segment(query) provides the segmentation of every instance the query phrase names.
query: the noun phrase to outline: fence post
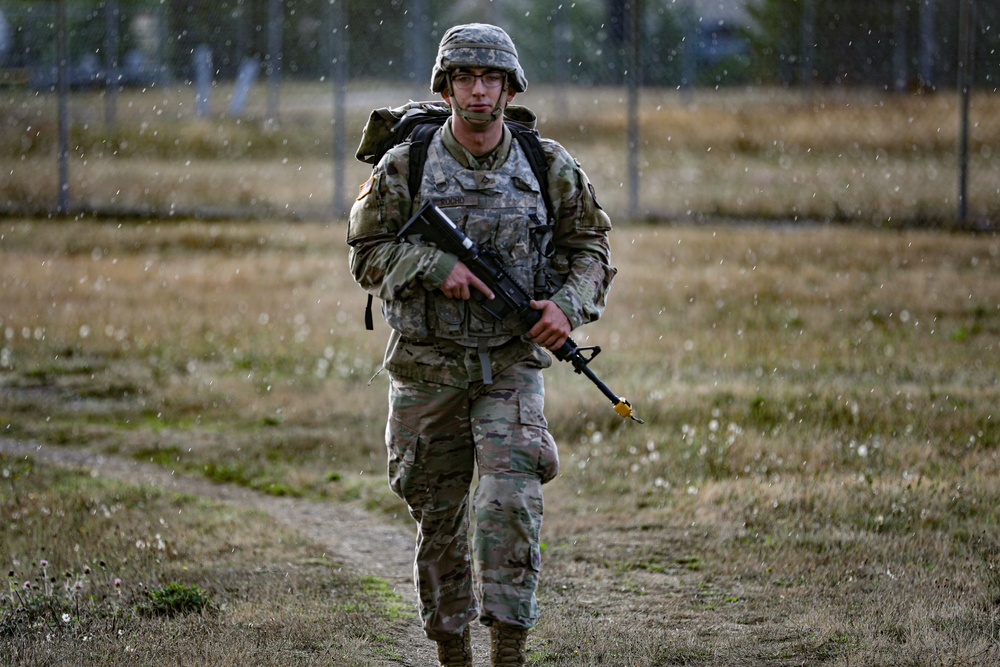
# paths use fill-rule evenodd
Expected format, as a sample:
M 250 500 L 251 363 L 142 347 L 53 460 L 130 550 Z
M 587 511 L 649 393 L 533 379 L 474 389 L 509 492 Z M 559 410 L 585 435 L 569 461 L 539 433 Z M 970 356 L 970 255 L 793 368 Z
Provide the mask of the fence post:
M 700 31 L 698 24 L 697 10 L 694 4 L 694 0 L 687 0 L 686 4 L 681 8 L 683 40 L 681 54 L 681 84 L 682 98 L 685 104 L 692 104 L 697 75 L 698 43 Z
M 268 120 L 272 122 L 278 120 L 279 106 L 279 90 L 281 73 L 283 13 L 282 6 L 282 0 L 269 0 L 268 5 L 267 71 L 268 86 L 267 109 Z
M 571 78 L 569 63 L 572 38 L 572 33 L 568 16 L 569 8 L 564 5 L 559 5 L 552 11 L 555 57 L 554 71 L 555 75 L 554 89 L 555 93 L 555 111 L 556 117 L 565 118 L 568 112 L 567 95 Z
M 893 8 L 893 28 L 892 32 L 894 41 L 893 48 L 893 87 L 896 92 L 905 92 L 908 82 L 907 29 L 907 24 L 909 5 L 902 0 L 895 0 Z
M 69 33 L 67 25 L 67 15 L 66 0 L 57 0 L 56 9 L 57 86 L 58 110 L 58 159 L 59 187 L 57 211 L 59 215 L 67 215 L 69 211 L 69 173 L 68 168 L 69 118 L 68 107 L 69 81 Z
M 640 0 L 632 0 L 628 3 L 627 30 L 627 44 L 628 62 L 626 75 L 628 107 L 628 206 L 629 217 L 632 221 L 638 218 L 639 208 L 639 161 L 640 139 L 638 103 L 639 104 L 641 40 Z
M 958 69 L 958 86 L 961 99 L 961 105 L 959 152 L 958 216 L 960 228 L 966 228 L 968 216 L 968 165 L 969 117 L 974 47 L 975 0 L 959 0 L 959 46 Z
M 920 24 L 920 52 L 919 56 L 920 84 L 923 89 L 930 90 L 934 84 L 934 62 L 936 55 L 936 39 L 934 9 L 933 0 L 922 0 L 919 18 Z
M 346 135 L 346 121 L 345 116 L 348 70 L 348 48 L 347 15 L 345 9 L 345 0 L 328 0 L 328 39 L 332 40 L 330 68 L 333 85 L 333 216 L 342 216 L 347 212 L 345 190 L 346 155 L 345 151 Z
M 428 11 L 428 0 L 410 0 L 408 4 L 411 20 L 404 38 L 409 68 L 407 75 L 413 90 L 415 100 L 425 99 L 427 95 L 427 73 L 429 66 L 433 61 L 429 48 L 429 36 L 431 32 L 431 23 Z
M 105 33 L 104 37 L 105 83 L 105 122 L 108 127 L 112 127 L 116 121 L 116 115 L 118 91 L 121 81 L 119 70 L 118 52 L 119 46 L 119 29 L 120 13 L 118 0 L 104 0 Z
M 817 13 L 816 0 L 805 0 L 802 18 L 802 50 L 800 75 L 803 87 L 808 96 L 811 93 L 815 76 L 816 34 Z

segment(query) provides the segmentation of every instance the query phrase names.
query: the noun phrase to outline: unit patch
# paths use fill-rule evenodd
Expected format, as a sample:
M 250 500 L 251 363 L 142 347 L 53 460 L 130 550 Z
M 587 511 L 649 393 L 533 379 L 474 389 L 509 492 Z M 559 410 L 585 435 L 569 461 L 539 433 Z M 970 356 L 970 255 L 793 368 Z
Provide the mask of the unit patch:
M 359 193 L 356 199 L 360 200 L 367 196 L 371 191 L 374 185 L 374 173 L 368 180 L 359 187 Z

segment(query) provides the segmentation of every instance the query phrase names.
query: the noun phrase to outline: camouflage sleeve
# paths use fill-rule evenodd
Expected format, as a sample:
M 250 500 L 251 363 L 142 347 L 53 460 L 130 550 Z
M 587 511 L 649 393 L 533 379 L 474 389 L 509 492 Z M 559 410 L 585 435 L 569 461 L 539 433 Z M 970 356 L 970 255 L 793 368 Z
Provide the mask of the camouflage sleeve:
M 608 235 L 611 229 L 611 221 L 598 202 L 592 185 L 578 162 L 560 144 L 546 139 L 544 145 L 549 162 L 549 188 L 556 216 L 553 240 L 555 253 L 552 259 L 553 268 L 566 280 L 562 286 L 551 298 L 565 313 L 574 329 L 599 318 L 603 312 L 607 294 L 617 270 L 610 264 L 610 249 Z
M 412 204 L 407 187 L 408 152 L 406 146 L 399 146 L 386 154 L 369 179 L 361 188 L 350 213 L 347 241 L 350 247 L 349 255 L 350 269 L 356 282 L 367 291 L 385 301 L 412 296 L 415 286 L 431 290 L 441 285 L 456 263 L 456 258 L 431 247 L 419 247 L 397 241 L 396 233 L 408 219 Z

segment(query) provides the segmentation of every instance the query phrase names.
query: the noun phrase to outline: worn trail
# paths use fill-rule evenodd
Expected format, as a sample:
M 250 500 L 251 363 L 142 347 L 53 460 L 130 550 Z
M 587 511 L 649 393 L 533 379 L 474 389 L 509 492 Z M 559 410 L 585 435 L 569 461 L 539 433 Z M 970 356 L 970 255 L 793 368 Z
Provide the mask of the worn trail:
M 357 575 L 371 575 L 383 579 L 404 599 L 415 606 L 416 599 L 412 578 L 413 535 L 410 531 L 388 524 L 378 516 L 358 508 L 337 503 L 271 496 L 238 486 L 214 483 L 196 476 L 178 473 L 156 465 L 146 464 L 122 457 L 109 456 L 81 449 L 0 438 L 0 452 L 17 456 L 28 456 L 48 462 L 84 469 L 103 477 L 134 483 L 142 483 L 237 506 L 265 511 L 276 520 L 325 548 L 331 557 L 341 562 Z M 433 643 L 424 637 L 415 620 L 398 645 L 404 659 L 393 664 L 409 667 L 429 667 L 437 664 Z M 473 630 L 476 655 L 480 657 L 488 655 L 487 632 L 475 623 Z

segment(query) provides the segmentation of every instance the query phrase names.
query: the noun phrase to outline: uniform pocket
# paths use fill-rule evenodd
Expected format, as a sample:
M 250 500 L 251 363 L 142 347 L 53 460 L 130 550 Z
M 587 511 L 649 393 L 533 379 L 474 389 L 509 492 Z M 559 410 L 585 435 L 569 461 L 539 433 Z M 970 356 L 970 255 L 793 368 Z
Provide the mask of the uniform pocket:
M 544 398 L 542 394 L 523 393 L 519 394 L 519 419 L 521 427 L 521 437 L 513 441 L 511 455 L 511 469 L 518 472 L 536 474 L 543 484 L 551 480 L 558 474 L 559 464 L 557 446 L 547 428 L 547 421 L 544 415 Z
M 534 209 L 520 209 L 515 211 L 502 213 L 493 238 L 493 246 L 505 256 L 507 262 L 516 264 L 528 260 L 534 255 L 529 236 L 529 227 L 526 221 L 535 215 Z
M 420 292 L 409 297 L 383 302 L 383 311 L 386 321 L 390 327 L 409 338 L 424 339 L 429 337 L 426 296 L 421 289 Z
M 521 392 L 519 395 L 519 416 L 521 424 L 527 426 L 533 426 L 547 429 L 547 421 L 544 415 L 544 397 L 540 394 Z
M 425 508 L 431 504 L 431 494 L 420 469 L 415 466 L 420 438 L 418 433 L 395 420 L 389 419 L 386 429 L 386 440 L 388 459 L 388 479 L 391 490 L 412 508 Z

